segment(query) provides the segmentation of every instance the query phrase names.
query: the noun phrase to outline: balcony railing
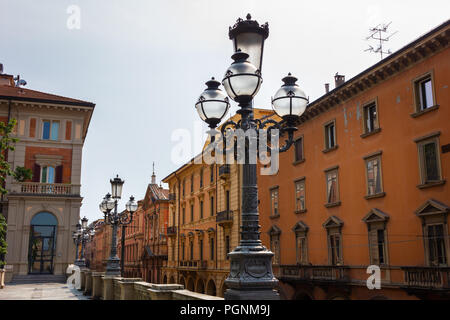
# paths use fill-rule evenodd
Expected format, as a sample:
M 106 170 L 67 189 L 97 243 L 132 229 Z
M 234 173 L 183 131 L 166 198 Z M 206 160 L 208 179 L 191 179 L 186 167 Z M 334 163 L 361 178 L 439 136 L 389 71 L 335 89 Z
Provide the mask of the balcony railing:
M 311 281 L 338 281 L 345 282 L 349 280 L 349 267 L 345 266 L 326 266 L 294 265 L 282 265 L 278 268 L 280 269 L 280 273 L 279 277 L 293 278 L 298 280 Z
M 177 231 L 177 227 L 175 226 L 170 226 L 168 227 L 167 228 L 167 234 L 168 236 L 172 236 L 176 235 Z
M 169 193 L 168 198 L 168 199 L 170 203 L 174 203 L 176 200 L 176 194 L 174 193 Z
M 227 164 L 225 164 L 219 167 L 219 177 L 223 179 L 225 179 L 229 177 L 230 171 L 230 166 Z
M 450 289 L 450 267 L 401 267 L 404 272 L 404 279 L 405 283 L 408 287 L 425 288 L 430 289 L 434 288 L 439 289 Z
M 216 216 L 216 221 L 219 225 L 232 224 L 233 220 L 233 211 L 229 210 L 225 210 L 225 211 L 218 212 Z
M 48 183 L 26 182 L 12 184 L 11 194 L 17 194 L 40 195 L 63 196 L 80 196 L 80 185 L 71 184 L 53 183 Z
M 185 269 L 189 269 L 202 270 L 207 269 L 207 261 L 205 260 L 187 260 L 185 261 L 179 261 L 179 267 Z

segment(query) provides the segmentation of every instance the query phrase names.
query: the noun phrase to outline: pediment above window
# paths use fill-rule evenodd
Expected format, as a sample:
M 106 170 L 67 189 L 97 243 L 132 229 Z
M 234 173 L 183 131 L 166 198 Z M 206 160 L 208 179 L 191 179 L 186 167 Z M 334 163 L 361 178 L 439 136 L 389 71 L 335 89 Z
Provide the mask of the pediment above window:
M 376 208 L 374 208 L 370 210 L 362 220 L 366 223 L 381 222 L 386 222 L 388 219 L 389 221 L 389 215 L 382 211 Z
M 415 213 L 417 216 L 422 217 L 426 216 L 442 214 L 447 213 L 450 211 L 450 207 L 449 207 L 441 202 L 438 201 L 433 199 L 429 199 L 416 210 Z
M 211 227 L 207 229 L 208 234 L 215 234 L 215 232 L 216 232 L 214 228 Z
M 339 227 L 339 228 L 343 226 L 344 222 L 342 220 L 335 216 L 332 216 L 328 218 L 323 225 L 323 227 L 328 229 L 329 228 L 334 228 Z
M 303 232 L 307 232 L 309 229 L 308 225 L 302 221 L 298 221 L 292 229 L 295 233 Z
M 62 164 L 63 156 L 59 155 L 45 155 L 37 154 L 33 157 L 35 158 L 35 163 L 42 167 L 49 166 L 50 166 L 54 167 L 59 166 Z
M 277 235 L 281 234 L 281 229 L 275 225 L 272 225 L 270 229 L 269 229 L 267 233 L 270 235 Z

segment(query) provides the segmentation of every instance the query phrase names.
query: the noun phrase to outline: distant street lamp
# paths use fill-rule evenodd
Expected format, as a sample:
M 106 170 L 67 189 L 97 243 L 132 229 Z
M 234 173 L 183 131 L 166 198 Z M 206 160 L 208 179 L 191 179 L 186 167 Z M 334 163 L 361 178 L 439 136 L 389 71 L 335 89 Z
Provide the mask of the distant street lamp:
M 295 122 L 305 110 L 309 100 L 296 83 L 297 79 L 290 74 L 281 80 L 285 82 L 272 99 L 272 106 L 277 115 L 283 119 L 279 122 L 271 119 L 262 122 L 253 118 L 253 99 L 259 90 L 262 82 L 261 69 L 262 65 L 264 41 L 268 36 L 268 24 L 260 25 L 247 14 L 247 20 L 238 19 L 236 24 L 229 31 L 229 36 L 233 43 L 235 52 L 232 56 L 233 62 L 226 72 L 222 82 L 228 96 L 225 96 L 219 88 L 220 83 L 213 78 L 206 83 L 207 88 L 200 96 L 195 106 L 202 120 L 206 122 L 210 128 L 211 142 L 214 142 L 215 129 L 229 109 L 229 97 L 237 102 L 240 108 L 237 113 L 241 115 L 241 120 L 236 123 L 230 120 L 222 124 L 222 134 L 230 128 L 256 131 L 256 135 L 246 135 L 245 151 L 246 159 L 243 165 L 242 196 L 242 213 L 241 238 L 239 246 L 229 253 L 230 261 L 230 273 L 225 283 L 229 289 L 225 292 L 225 299 L 248 300 L 271 299 L 279 299 L 279 294 L 274 290 L 278 283 L 272 272 L 272 261 L 273 253 L 262 245 L 260 238 L 259 225 L 257 175 L 256 161 L 250 160 L 249 145 L 256 143 L 258 129 L 279 129 L 281 134 L 285 133 L 289 134 L 285 145 L 279 148 L 279 152 L 287 151 L 293 143 L 293 135 L 296 130 Z
M 119 225 L 126 225 L 131 223 L 133 218 L 133 214 L 137 209 L 138 205 L 133 196 L 132 195 L 126 205 L 127 214 L 119 214 L 117 209 L 118 201 L 121 197 L 124 181 L 120 179 L 117 174 L 116 178 L 110 180 L 112 192 L 107 194 L 103 199 L 99 206 L 104 215 L 104 222 L 112 226 L 112 233 L 110 257 L 107 259 L 106 275 L 117 276 L 121 276 L 120 260 L 117 254 L 117 230 Z
M 86 267 L 85 260 L 84 251 L 85 253 L 85 244 L 88 239 L 90 232 L 88 229 L 87 224 L 88 220 L 85 216 L 82 220 L 81 218 L 81 225 L 79 222 L 76 226 L 77 230 L 74 232 L 72 236 L 75 244 L 76 244 L 76 253 L 75 260 L 74 264 L 80 267 L 80 268 L 84 268 Z M 79 247 L 81 243 L 81 250 L 79 253 Z

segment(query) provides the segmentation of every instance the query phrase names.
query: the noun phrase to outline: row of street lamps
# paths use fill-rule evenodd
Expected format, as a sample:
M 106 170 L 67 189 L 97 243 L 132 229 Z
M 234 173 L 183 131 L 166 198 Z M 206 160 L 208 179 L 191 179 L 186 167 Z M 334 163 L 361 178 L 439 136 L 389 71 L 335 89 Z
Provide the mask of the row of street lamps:
M 247 300 L 279 299 L 279 295 L 275 289 L 278 283 L 272 272 L 272 252 L 262 245 L 260 234 L 256 159 L 250 159 L 258 155 L 249 153 L 249 145 L 254 145 L 259 129 L 279 129 L 281 134 L 288 133 L 286 143 L 275 151 L 272 146 L 270 151 L 285 152 L 293 145 L 293 135 L 296 130 L 295 124 L 307 107 L 308 99 L 302 89 L 296 84 L 297 78 L 289 74 L 282 79 L 283 84 L 272 99 L 273 110 L 282 120 L 278 122 L 272 119 L 261 122 L 253 116 L 253 99 L 259 90 L 262 83 L 262 67 L 264 43 L 269 33 L 268 23 L 261 25 L 248 14 L 245 20 L 239 18 L 234 26 L 229 28 L 229 38 L 233 41 L 234 51 L 232 65 L 226 70 L 222 83 L 228 96 L 219 88 L 221 83 L 213 78 L 206 83 L 207 87 L 201 95 L 195 105 L 200 118 L 210 126 L 211 145 L 221 142 L 215 140 L 216 129 L 230 108 L 229 98 L 237 102 L 240 108 L 237 112 L 241 117 L 240 122 L 227 121 L 222 126 L 222 132 L 232 128 L 247 131 L 255 130 L 257 135 L 246 135 L 245 151 L 246 160 L 242 167 L 243 176 L 242 185 L 242 217 L 241 234 L 239 246 L 229 253 L 230 261 L 230 273 L 225 282 L 228 288 L 225 294 L 225 299 Z M 133 214 L 137 209 L 137 204 L 132 196 L 126 205 L 127 214 L 121 215 L 117 212 L 118 198 L 120 200 L 124 181 L 117 177 L 110 180 L 112 191 L 105 196 L 100 204 L 100 209 L 104 214 L 104 222 L 112 226 L 111 253 L 107 262 L 106 275 L 120 275 L 120 260 L 117 255 L 117 229 L 119 225 L 126 225 L 132 222 Z

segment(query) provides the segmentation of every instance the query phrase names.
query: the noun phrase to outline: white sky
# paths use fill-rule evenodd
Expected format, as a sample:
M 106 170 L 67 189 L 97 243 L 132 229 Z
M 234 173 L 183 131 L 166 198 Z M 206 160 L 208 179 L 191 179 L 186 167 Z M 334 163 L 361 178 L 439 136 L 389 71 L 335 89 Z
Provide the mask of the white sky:
M 364 40 L 372 26 L 393 21 L 389 30 L 398 32 L 387 45 L 393 52 L 447 20 L 450 9 L 450 1 L 379 1 L 221 0 L 95 0 L 0 0 L 0 60 L 7 74 L 20 74 L 28 83 L 27 88 L 94 102 L 96 106 L 83 151 L 82 185 L 83 205 L 80 214 L 92 220 L 101 217 L 98 205 L 104 195 L 110 191 L 109 179 L 118 173 L 125 181 L 121 210 L 132 193 L 138 200 L 143 197 L 152 172 L 152 161 L 156 162 L 156 172 L 158 181 L 180 166 L 171 161 L 171 150 L 177 144 L 170 139 L 175 129 L 184 128 L 192 131 L 199 119 L 194 107 L 196 100 L 205 87 L 203 83 L 213 76 L 220 80 L 231 62 L 232 44 L 228 37 L 228 27 L 250 12 L 259 23 L 269 22 L 270 33 L 264 49 L 263 75 L 264 82 L 255 102 L 256 107 L 270 108 L 270 98 L 281 85 L 281 78 L 290 72 L 299 78 L 299 84 L 312 101 L 324 94 L 324 83 L 328 82 L 334 88 L 333 75 L 338 72 L 350 78 L 379 61 L 379 55 L 363 51 L 369 46 Z M 81 30 L 70 30 L 65 26 L 69 15 L 65 10 L 72 4 L 81 8 Z M 202 145 L 197 143 L 195 151 Z

